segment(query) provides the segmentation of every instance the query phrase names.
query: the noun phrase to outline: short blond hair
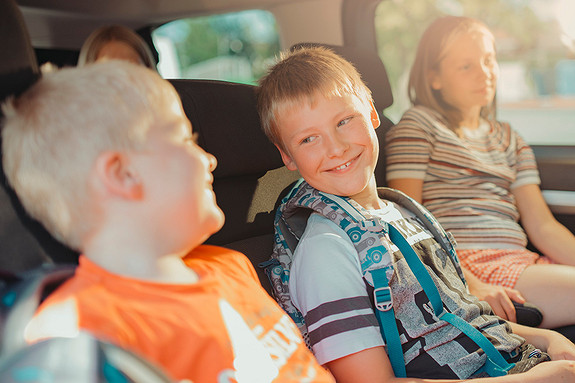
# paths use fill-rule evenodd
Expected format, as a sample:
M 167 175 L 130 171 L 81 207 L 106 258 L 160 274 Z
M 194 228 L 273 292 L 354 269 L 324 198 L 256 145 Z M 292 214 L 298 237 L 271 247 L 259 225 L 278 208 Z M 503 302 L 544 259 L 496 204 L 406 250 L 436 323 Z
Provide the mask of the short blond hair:
M 84 67 L 68 68 L 45 74 L 37 83 L 19 97 L 7 101 L 2 107 L 5 117 L 3 123 L 2 136 L 3 164 L 6 176 L 28 213 L 42 223 L 52 235 L 73 248 L 80 250 L 81 238 L 93 226 L 91 210 L 94 204 L 88 196 L 88 177 L 98 156 L 105 151 L 137 150 L 145 144 L 149 130 L 163 118 L 161 111 L 165 108 L 173 108 L 174 98 L 179 102 L 177 94 L 173 87 L 156 73 L 146 68 L 125 61 L 109 61 Z
M 485 24 L 474 18 L 454 16 L 445 16 L 437 19 L 429 25 L 419 41 L 415 59 L 410 72 L 408 87 L 409 98 L 413 105 L 422 105 L 437 111 L 443 118 L 448 127 L 453 130 L 458 130 L 462 117 L 457 109 L 448 104 L 442 99 L 440 91 L 433 89 L 429 80 L 429 71 L 438 71 L 442 61 L 453 40 L 462 34 L 473 33 L 483 33 L 493 36 Z M 481 109 L 481 116 L 485 118 L 494 118 L 495 112 L 495 100 L 491 104 Z
M 131 29 L 121 25 L 110 25 L 101 27 L 93 31 L 85 41 L 80 51 L 78 62 L 78 66 L 83 66 L 96 61 L 101 50 L 108 42 L 113 41 L 121 42 L 126 44 L 135 50 L 145 66 L 156 71 L 156 61 L 149 46 L 144 39 Z
M 257 95 L 257 103 L 263 130 L 272 143 L 285 150 L 279 130 L 278 116 L 287 109 L 300 105 L 305 102 L 313 102 L 313 98 L 319 94 L 325 97 L 348 95 L 354 95 L 367 105 L 372 101 L 371 92 L 363 82 L 359 73 L 352 64 L 328 48 L 318 46 L 314 47 L 303 47 L 292 52 L 282 52 L 279 61 L 269 69 L 268 74 L 260 80 Z

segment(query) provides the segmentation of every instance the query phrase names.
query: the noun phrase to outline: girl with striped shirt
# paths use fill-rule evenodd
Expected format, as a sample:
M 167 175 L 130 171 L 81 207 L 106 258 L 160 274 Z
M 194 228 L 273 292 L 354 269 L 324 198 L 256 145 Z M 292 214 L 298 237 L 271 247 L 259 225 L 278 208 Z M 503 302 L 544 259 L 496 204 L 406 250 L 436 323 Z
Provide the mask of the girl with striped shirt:
M 564 302 L 575 302 L 575 236 L 555 219 L 545 202 L 539 187 L 540 180 L 532 150 L 510 126 L 495 119 L 495 95 L 498 70 L 493 35 L 483 23 L 471 18 L 447 16 L 433 22 L 422 37 L 410 75 L 409 92 L 413 107 L 404 114 L 401 120 L 386 136 L 387 181 L 389 186 L 403 191 L 425 205 L 448 231 L 452 232 L 458 244 L 458 254 L 467 276 L 471 292 L 490 303 L 495 313 L 506 319 L 515 320 L 515 310 L 511 300 L 522 303 L 526 300 L 538 306 L 544 315 L 542 327 L 552 328 L 575 323 L 575 306 Z M 529 251 L 526 247 L 529 239 L 541 254 Z

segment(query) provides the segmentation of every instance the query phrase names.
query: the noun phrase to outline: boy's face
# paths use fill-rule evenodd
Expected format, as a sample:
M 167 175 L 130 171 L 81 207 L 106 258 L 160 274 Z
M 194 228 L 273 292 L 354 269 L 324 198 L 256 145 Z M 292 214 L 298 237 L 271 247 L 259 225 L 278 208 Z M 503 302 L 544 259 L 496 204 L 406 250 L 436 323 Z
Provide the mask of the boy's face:
M 140 156 L 143 163 L 139 170 L 144 177 L 144 193 L 152 209 L 150 213 L 155 215 L 149 219 L 156 225 L 164 243 L 176 247 L 169 251 L 187 250 L 198 245 L 221 228 L 224 222 L 224 214 L 217 205 L 212 186 L 213 179 L 212 172 L 217 165 L 216 158 L 198 146 L 192 134 L 191 127 L 178 101 L 174 100 L 172 110 L 165 110 L 163 118 L 150 130 L 145 150 Z
M 277 119 L 282 142 L 286 150 L 279 149 L 283 160 L 289 170 L 298 170 L 303 178 L 312 186 L 321 191 L 337 195 L 350 197 L 361 203 L 362 196 L 375 193 L 369 186 L 374 186 L 374 171 L 377 161 L 379 148 L 375 130 L 379 124 L 379 118 L 372 104 L 361 102 L 356 96 L 348 95 L 327 98 L 317 94 L 312 104 L 306 102 L 280 114 Z

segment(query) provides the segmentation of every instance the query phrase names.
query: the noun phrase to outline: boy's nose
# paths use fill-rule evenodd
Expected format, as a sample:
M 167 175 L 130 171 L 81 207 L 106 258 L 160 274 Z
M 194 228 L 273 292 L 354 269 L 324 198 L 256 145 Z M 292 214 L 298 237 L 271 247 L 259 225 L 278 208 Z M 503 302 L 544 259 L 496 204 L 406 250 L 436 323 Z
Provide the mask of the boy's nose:
M 208 160 L 209 171 L 212 172 L 214 171 L 217 166 L 217 160 L 215 156 L 210 153 L 206 152 L 206 156 Z
M 218 161 L 214 155 L 205 151 L 204 152 L 204 158 L 207 163 L 209 172 L 213 172 L 216 167 L 217 165 L 218 167 Z
M 328 156 L 333 157 L 337 157 L 342 155 L 347 149 L 349 145 L 348 145 L 347 141 L 336 135 L 330 137 L 326 140 Z

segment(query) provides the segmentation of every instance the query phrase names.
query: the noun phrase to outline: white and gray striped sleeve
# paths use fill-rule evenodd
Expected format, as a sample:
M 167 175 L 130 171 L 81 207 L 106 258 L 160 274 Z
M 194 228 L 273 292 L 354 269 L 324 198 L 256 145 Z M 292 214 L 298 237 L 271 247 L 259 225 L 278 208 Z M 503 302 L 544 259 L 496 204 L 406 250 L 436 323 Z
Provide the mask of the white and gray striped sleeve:
M 310 340 L 314 353 L 321 364 L 374 347 L 383 346 L 383 342 L 362 275 L 357 253 L 348 236 L 337 225 L 326 218 L 313 213 L 308 222 L 306 230 L 295 252 L 290 274 L 289 287 L 294 304 L 303 314 L 308 328 Z

